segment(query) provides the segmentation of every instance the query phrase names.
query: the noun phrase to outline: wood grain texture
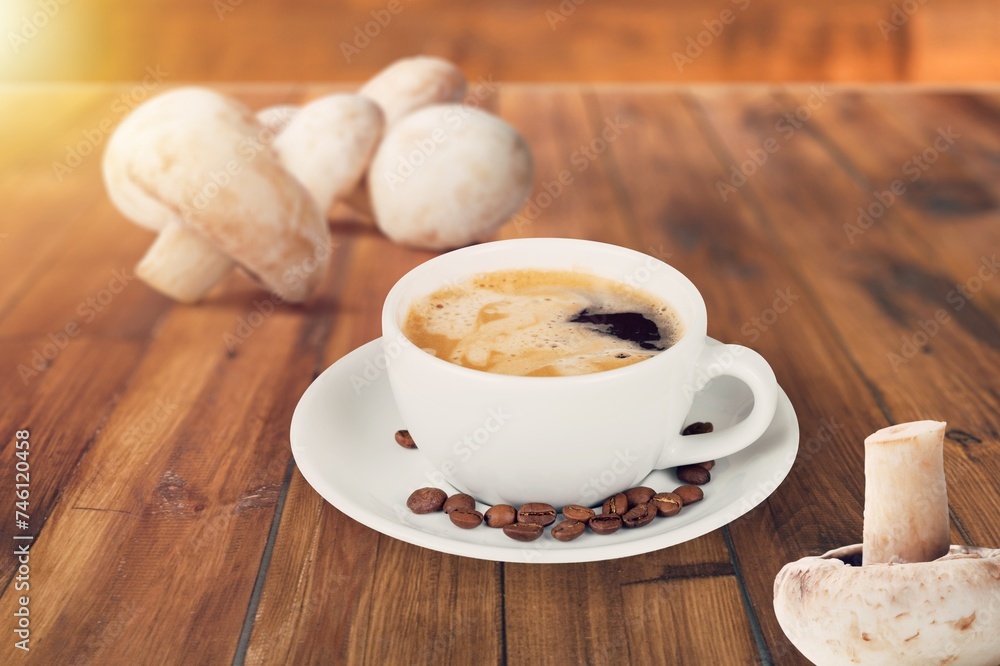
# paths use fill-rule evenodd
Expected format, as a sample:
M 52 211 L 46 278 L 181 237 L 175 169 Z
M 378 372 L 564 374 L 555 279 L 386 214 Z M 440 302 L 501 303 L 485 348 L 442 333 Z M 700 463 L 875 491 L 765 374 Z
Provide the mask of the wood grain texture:
M 541 82 L 554 81 L 996 81 L 1000 74 L 1000 9 L 991 0 L 963 0 L 951 3 L 850 0 L 834 3 L 804 3 L 785 0 L 638 1 L 625 4 L 518 0 L 487 4 L 440 0 L 360 0 L 338 3 L 273 0 L 158 0 L 139 4 L 116 0 L 66 4 L 37 31 L 23 27 L 38 7 L 26 0 L 12 3 L 4 35 L 32 34 L 22 43 L 15 39 L 0 54 L 0 81 L 141 80 L 153 70 L 174 81 L 359 81 L 396 59 L 422 53 L 451 58 L 474 78 Z
M 177 306 L 134 279 L 118 290 L 113 272 L 129 271 L 153 237 L 121 220 L 102 192 L 98 157 L 103 138 L 61 180 L 54 167 L 96 127 L 122 119 L 114 104 L 131 86 L 9 87 L 0 98 L 0 126 L 10 129 L 0 161 L 0 333 L 1 467 L 12 470 L 14 430 L 32 429 L 32 652 L 24 656 L 6 639 L 0 646 L 1 663 L 139 663 L 155 655 L 158 662 L 343 663 L 806 663 L 783 636 L 771 610 L 771 584 L 783 563 L 861 539 L 863 438 L 885 424 L 920 418 L 949 420 L 946 459 L 954 541 L 1000 546 L 1000 442 L 996 377 L 1000 359 L 1000 282 L 982 260 L 1000 252 L 1000 90 L 983 87 L 954 92 L 759 86 L 697 88 L 505 85 L 486 102 L 529 140 L 536 160 L 536 185 L 528 204 L 498 237 L 569 236 L 618 243 L 664 259 L 691 277 L 706 296 L 712 336 L 753 347 L 768 359 L 796 408 L 802 436 L 794 471 L 766 501 L 727 527 L 676 547 L 616 561 L 569 565 L 496 564 L 436 553 L 377 534 L 324 502 L 289 463 L 288 423 L 295 403 L 310 381 L 338 358 L 379 334 L 378 308 L 395 279 L 434 255 L 388 243 L 369 222 L 338 216 L 331 221 L 333 261 L 316 298 L 305 306 L 277 306 L 244 276 L 234 272 L 198 307 Z M 310 99 L 343 85 L 225 85 L 252 107 Z M 897 178 L 908 187 L 858 236 L 847 228 Z M 950 125 L 960 135 L 913 181 L 903 169 Z M 15 562 L 6 548 L 0 558 L 0 618 L 16 608 Z M 761 3 L 779 25 L 804 19 Z M 13 496 L 13 475 L 2 472 L 0 498 Z M 250 313 L 268 311 L 258 327 L 240 328 Z M 80 328 L 63 346 L 58 335 L 72 321 Z M 609 617 L 631 619 L 608 639 Z M 13 523 L 2 519 L 0 543 L 10 543 Z M 930 334 L 929 323 L 940 308 L 949 318 Z M 288 12 L 289 20 L 310 15 L 308 3 Z M 774 479 L 759 479 L 760 497 L 774 490 Z M 444 1 L 424 3 L 420 11 L 441 11 Z M 552 195 L 561 171 L 572 181 Z M 791 305 L 779 314 L 774 303 L 784 295 Z M 22 381 L 19 364 L 35 372 Z M 951 291 L 963 287 L 961 308 Z

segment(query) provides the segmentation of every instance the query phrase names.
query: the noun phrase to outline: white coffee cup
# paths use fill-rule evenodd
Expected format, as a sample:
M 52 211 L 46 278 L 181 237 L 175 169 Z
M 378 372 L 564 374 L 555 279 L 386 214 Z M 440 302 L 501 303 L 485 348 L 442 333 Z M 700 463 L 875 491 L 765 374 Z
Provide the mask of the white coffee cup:
M 706 345 L 707 316 L 703 298 L 690 280 L 666 263 L 627 248 L 584 240 L 543 238 L 492 242 L 457 250 L 431 259 L 405 274 L 388 293 L 382 313 L 383 343 L 391 389 L 403 421 L 424 457 L 455 487 L 486 504 L 546 502 L 558 508 L 568 504 L 590 505 L 637 484 L 652 470 L 725 457 L 747 447 L 763 434 L 775 414 L 777 386 L 773 371 L 758 353 L 738 345 Z M 412 303 L 445 286 L 485 272 L 525 268 L 580 271 L 632 285 L 673 306 L 683 323 L 683 334 L 673 346 L 646 360 L 614 370 L 574 376 L 529 377 L 494 374 L 453 364 L 416 347 L 401 331 Z M 738 424 L 709 434 L 679 436 L 695 395 L 712 377 L 731 374 L 747 384 L 755 397 L 752 411 Z

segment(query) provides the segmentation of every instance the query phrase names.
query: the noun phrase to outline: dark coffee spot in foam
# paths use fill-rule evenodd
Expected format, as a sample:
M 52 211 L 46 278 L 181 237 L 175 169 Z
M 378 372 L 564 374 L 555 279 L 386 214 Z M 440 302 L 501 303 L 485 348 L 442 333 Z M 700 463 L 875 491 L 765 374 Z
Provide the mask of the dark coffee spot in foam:
M 642 349 L 659 351 L 663 351 L 665 347 L 653 343 L 663 339 L 656 323 L 640 313 L 634 312 L 610 313 L 591 313 L 586 308 L 569 321 L 573 323 L 584 323 L 597 325 L 591 330 L 636 344 Z

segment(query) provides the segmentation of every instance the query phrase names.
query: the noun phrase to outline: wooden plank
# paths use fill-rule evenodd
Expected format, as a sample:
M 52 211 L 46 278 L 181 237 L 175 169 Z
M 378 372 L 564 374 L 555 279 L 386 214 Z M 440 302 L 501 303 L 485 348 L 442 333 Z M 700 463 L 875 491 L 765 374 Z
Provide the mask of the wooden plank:
M 761 663 L 743 607 L 736 579 L 730 576 L 719 576 L 705 579 L 676 579 L 625 586 L 622 590 L 625 612 L 623 625 L 627 638 L 627 655 L 630 663 L 659 664 L 742 664 Z M 615 634 L 622 630 L 616 628 L 611 630 Z M 614 662 L 621 663 L 621 656 Z
M 861 481 L 860 441 L 876 426 L 922 418 L 946 418 L 954 430 L 973 434 L 972 441 L 962 436 L 947 441 L 945 459 L 950 482 L 949 500 L 962 537 L 977 543 L 996 543 L 1000 525 L 988 517 L 997 515 L 1000 498 L 984 496 L 980 489 L 992 487 L 1000 457 L 992 417 L 996 412 L 998 396 L 988 380 L 997 362 L 996 344 L 990 344 L 996 325 L 988 304 L 967 301 L 963 312 L 950 311 L 952 325 L 941 326 L 930 348 L 895 370 L 887 354 L 900 352 L 901 340 L 912 340 L 921 322 L 945 304 L 945 295 L 959 269 L 948 273 L 946 267 L 966 264 L 971 273 L 979 261 L 938 251 L 930 254 L 923 243 L 913 241 L 901 223 L 880 224 L 852 248 L 840 227 L 870 193 L 860 187 L 808 132 L 796 132 L 742 188 L 741 193 L 756 203 L 777 247 L 793 262 L 808 297 L 823 310 L 834 344 L 814 346 L 814 358 L 835 351 L 840 367 L 818 374 L 826 382 L 858 373 L 859 388 L 850 401 L 856 409 L 835 418 L 846 427 L 835 435 L 835 447 L 816 442 L 823 450 L 840 449 L 835 457 L 817 466 L 822 450 L 807 464 L 798 466 L 793 488 L 807 478 L 811 482 L 833 475 L 851 480 L 852 487 Z M 765 96 L 731 95 L 699 96 L 699 103 L 722 143 L 720 173 L 740 155 L 760 147 L 780 119 L 795 108 L 781 107 Z M 732 531 L 740 558 L 755 561 L 763 554 L 765 564 L 743 568 L 754 607 L 770 609 L 771 584 L 779 562 L 859 540 L 861 523 L 853 521 L 850 531 L 830 529 L 835 517 L 828 514 L 817 522 L 811 542 L 786 551 L 788 557 L 760 551 L 762 532 L 743 522 Z M 783 504 L 781 489 L 768 504 L 790 514 L 816 496 L 832 498 L 839 511 L 845 510 L 842 492 L 814 493 L 806 489 L 795 503 Z M 769 612 L 761 615 L 763 628 L 775 655 L 791 650 L 775 629 Z M 878 406 L 882 418 L 858 419 L 858 412 Z M 886 217 L 905 214 L 894 208 Z M 817 430 L 804 427 L 805 438 Z M 854 490 L 851 505 L 860 499 Z M 817 174 L 807 182 L 803 174 Z M 967 362 L 976 357 L 978 367 Z
M 544 81 L 806 81 L 976 81 L 997 79 L 997 9 L 989 0 L 964 1 L 960 9 L 920 5 L 916 12 L 894 16 L 894 3 L 887 0 L 805 5 L 784 0 L 674 2 L 668 9 L 653 0 L 644 0 L 621 7 L 516 1 L 487 7 L 441 0 L 394 4 L 379 0 L 364 0 L 336 5 L 309 1 L 291 6 L 279 0 L 250 3 L 225 0 L 210 5 L 193 0 L 135 4 L 111 0 L 85 6 L 64 6 L 30 42 L 0 61 L 0 75 L 9 80 L 140 80 L 148 67 L 161 67 L 173 81 L 362 80 L 392 60 L 422 52 L 454 58 L 473 78 L 492 74 L 497 80 Z M 100 49 L 86 49 L 96 25 L 104 27 Z M 674 54 L 691 53 L 691 62 L 677 66 Z
M 798 413 L 802 437 L 800 453 L 791 475 L 763 505 L 731 526 L 738 561 L 770 654 L 779 663 L 802 663 L 777 626 L 770 603 L 770 586 L 781 564 L 807 554 L 822 552 L 833 545 L 853 543 L 860 537 L 863 463 L 859 441 L 886 422 L 877 398 L 843 349 L 841 340 L 830 330 L 829 312 L 786 251 L 744 198 L 721 199 L 715 181 L 727 176 L 729 163 L 720 164 L 712 149 L 712 140 L 694 120 L 682 98 L 669 94 L 608 94 L 599 97 L 604 114 L 629 111 L 644 130 L 613 145 L 613 157 L 635 174 L 653 174 L 655 186 L 647 179 L 626 180 L 622 186 L 643 225 L 644 243 L 660 243 L 673 252 L 669 261 L 698 283 L 708 303 L 710 334 L 720 339 L 752 346 L 769 360 Z M 816 497 L 827 498 L 839 508 L 835 513 L 816 503 Z M 725 96 L 718 103 L 734 105 L 733 113 L 741 118 L 743 108 Z M 775 480 L 760 479 L 761 493 L 772 491 Z M 787 307 L 779 298 L 782 293 L 794 298 Z M 788 224 L 799 224 L 799 215 L 787 217 Z M 817 253 L 821 246 L 815 245 L 808 252 Z
M 924 107 L 924 96 L 910 94 L 902 104 L 898 94 L 878 94 L 838 93 L 812 118 L 805 129 L 833 152 L 850 170 L 859 186 L 868 191 L 869 199 L 844 227 L 845 236 L 851 244 L 862 243 L 867 232 L 882 224 L 899 225 L 899 234 L 923 240 L 924 248 L 944 256 L 961 258 L 957 277 L 966 272 L 965 259 L 986 248 L 1000 247 L 1000 229 L 996 224 L 1000 191 L 994 183 L 995 174 L 979 175 L 964 156 L 977 148 L 985 129 L 960 113 L 939 116 L 932 122 L 908 120 L 906 109 Z M 782 108 L 796 108 L 808 104 L 808 95 L 796 94 L 782 98 Z M 906 214 L 885 217 L 884 209 L 897 207 Z M 879 136 L 877 151 L 870 144 L 871 136 Z
M 227 349 L 227 335 L 240 335 L 239 323 L 265 296 L 251 288 L 204 306 L 172 309 L 136 372 L 134 379 L 64 493 L 47 532 L 32 551 L 39 579 L 47 581 L 32 598 L 37 607 L 59 610 L 39 618 L 33 656 L 48 664 L 82 658 L 106 661 L 137 661 L 154 652 L 167 661 L 178 661 L 193 653 L 208 661 L 232 660 L 289 458 L 287 427 L 295 399 L 310 381 L 329 316 L 324 307 L 278 307 L 241 341 Z M 108 640 L 108 633 L 122 627 L 144 626 L 142 641 Z M 134 428 L 150 418 L 158 424 L 148 436 L 134 437 Z M 89 623 L 88 598 L 101 609 L 102 624 Z M 156 421 L 157 404 L 175 405 L 168 418 Z M 162 562 L 169 561 L 174 575 L 162 576 Z M 11 610 L 14 596 L 5 595 L 0 605 Z M 128 470 L 129 483 L 120 483 L 122 470 Z M 86 631 L 70 632 L 59 628 L 86 627 Z

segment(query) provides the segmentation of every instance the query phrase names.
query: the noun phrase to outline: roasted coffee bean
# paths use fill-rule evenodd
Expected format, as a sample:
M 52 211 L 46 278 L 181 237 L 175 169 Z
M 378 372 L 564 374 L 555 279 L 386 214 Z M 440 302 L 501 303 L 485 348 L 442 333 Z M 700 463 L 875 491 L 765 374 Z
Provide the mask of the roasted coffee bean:
M 469 511 L 475 511 L 476 505 L 474 498 L 467 494 L 463 493 L 457 493 L 447 498 L 443 505 L 443 510 L 447 515 L 456 510 Z
M 656 494 L 651 501 L 652 506 L 656 509 L 658 515 L 666 517 L 672 516 L 679 513 L 684 503 L 681 497 L 674 493 L 667 493 L 666 492 Z
M 684 506 L 697 502 L 703 499 L 704 493 L 702 489 L 696 486 L 689 485 L 681 486 L 673 491 L 673 493 L 680 497 Z
M 590 519 L 594 517 L 595 513 L 593 509 L 579 505 L 566 505 L 562 510 L 564 517 L 568 520 L 573 520 L 584 523 L 588 523 Z
M 404 429 L 405 430 L 400 430 L 395 433 L 395 440 L 402 448 L 413 449 L 417 447 L 412 437 L 409 433 L 409 431 Z
M 714 468 L 715 464 L 715 460 L 710 460 L 705 462 L 695 463 L 698 465 L 709 471 Z
M 622 520 L 620 515 L 616 514 L 602 514 L 594 516 L 589 522 L 588 525 L 593 532 L 600 535 L 604 535 L 611 534 L 618 531 L 622 525 Z
M 657 510 L 648 503 L 644 503 L 637 505 L 626 512 L 622 518 L 623 525 L 627 528 L 635 528 L 644 526 L 653 521 L 657 514 Z
M 714 429 L 712 422 L 695 422 L 686 427 L 682 432 L 683 436 L 712 433 Z
M 485 521 L 487 525 L 492 528 L 502 528 L 515 522 L 516 518 L 516 510 L 513 506 L 505 504 L 498 504 L 493 506 L 485 512 Z
M 505 535 L 513 539 L 524 542 L 529 542 L 538 539 L 542 534 L 544 529 L 542 525 L 530 523 L 513 523 L 502 528 Z
M 419 514 L 425 514 L 441 510 L 446 500 L 447 496 L 445 492 L 437 488 L 426 487 L 414 491 L 409 497 L 406 503 L 407 507 L 414 513 Z
M 603 503 L 602 510 L 603 514 L 614 514 L 623 515 L 628 509 L 628 501 L 624 493 L 618 493 L 610 497 Z
M 711 478 L 710 472 L 706 469 L 696 464 L 691 465 L 682 465 L 677 468 L 677 475 L 679 479 L 686 484 L 697 485 L 703 485 L 709 482 Z
M 551 505 L 543 503 L 530 503 L 522 505 L 518 510 L 517 515 L 517 522 L 521 523 L 536 524 L 544 527 L 553 523 L 556 519 L 557 512 Z
M 582 535 L 585 529 L 586 525 L 582 522 L 574 520 L 565 520 L 552 527 L 551 532 L 552 536 L 557 540 L 564 542 L 572 541 Z
M 630 509 L 638 505 L 648 503 L 656 493 L 656 491 L 648 487 L 641 486 L 629 489 L 625 491 L 628 506 Z
M 459 509 L 451 511 L 448 515 L 452 523 L 463 529 L 472 529 L 478 527 L 483 521 L 483 515 L 477 511 L 469 511 Z

